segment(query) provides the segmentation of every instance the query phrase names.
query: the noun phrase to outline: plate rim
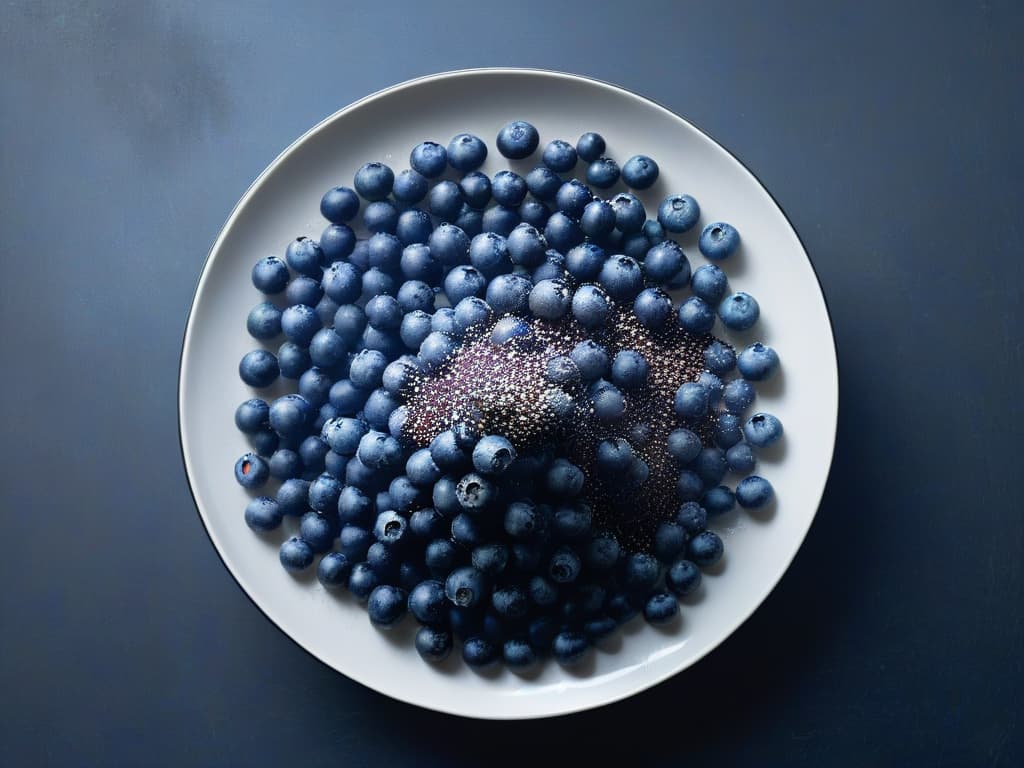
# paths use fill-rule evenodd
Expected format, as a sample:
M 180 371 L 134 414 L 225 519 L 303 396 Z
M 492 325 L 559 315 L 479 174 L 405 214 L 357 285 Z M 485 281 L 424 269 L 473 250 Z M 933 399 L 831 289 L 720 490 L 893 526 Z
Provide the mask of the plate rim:
M 438 72 L 401 81 L 364 96 L 329 114 L 287 145 L 252 181 L 231 209 L 205 257 L 193 290 L 185 323 L 179 355 L 176 399 L 178 443 L 187 486 L 203 529 L 221 564 L 239 589 L 266 620 L 301 650 L 334 673 L 396 701 L 423 709 L 475 720 L 526 720 L 559 717 L 604 707 L 642 693 L 675 677 L 717 649 L 756 613 L 785 577 L 816 519 L 833 470 L 841 401 L 840 357 L 831 309 L 818 271 L 798 231 L 786 211 L 768 188 L 742 159 L 705 129 L 655 99 L 618 84 L 591 76 L 551 69 L 528 67 L 472 67 Z M 676 667 L 628 691 L 594 703 L 558 708 L 539 714 L 504 714 L 474 715 L 450 707 L 428 705 L 351 677 L 302 644 L 269 615 L 250 593 L 230 565 L 213 535 L 197 496 L 193 483 L 189 453 L 185 446 L 183 396 L 186 371 L 186 355 L 193 333 L 196 303 L 209 274 L 209 267 L 243 208 L 268 176 L 307 140 L 348 113 L 372 101 L 427 82 L 488 74 L 525 74 L 595 84 L 652 104 L 696 131 L 737 163 L 765 193 L 779 212 L 794 235 L 810 267 L 823 303 L 835 360 L 835 417 L 830 425 L 828 468 L 818 491 L 813 513 L 776 579 L 745 615 L 740 616 L 718 640 Z

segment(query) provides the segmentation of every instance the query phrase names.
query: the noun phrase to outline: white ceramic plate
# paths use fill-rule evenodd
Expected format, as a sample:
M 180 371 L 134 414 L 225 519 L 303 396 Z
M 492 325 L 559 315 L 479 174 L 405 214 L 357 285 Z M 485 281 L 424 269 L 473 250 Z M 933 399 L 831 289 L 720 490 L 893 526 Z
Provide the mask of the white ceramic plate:
M 594 707 L 633 695 L 685 669 L 718 645 L 754 611 L 782 576 L 805 536 L 820 502 L 832 458 L 838 407 L 837 359 L 826 305 L 809 259 L 787 218 L 760 183 L 735 157 L 690 123 L 657 104 L 614 86 L 572 75 L 533 70 L 487 69 L 441 74 L 397 85 L 342 109 L 297 140 L 262 173 L 235 207 L 212 249 L 199 282 L 184 338 L 179 387 L 180 430 L 184 461 L 201 519 L 226 566 L 259 608 L 291 638 L 330 667 L 386 695 L 431 709 L 478 718 L 528 718 L 558 715 Z M 662 169 L 659 184 L 641 197 L 650 213 L 664 195 L 677 192 L 695 195 L 702 208 L 701 225 L 681 240 L 694 268 L 704 262 L 695 245 L 696 232 L 708 221 L 727 219 L 743 234 L 742 252 L 725 264 L 734 288 L 752 293 L 760 302 L 762 321 L 738 342 L 762 339 L 780 351 L 783 374 L 763 390 L 755 407 L 778 414 L 787 429 L 784 442 L 764 457 L 759 471 L 775 485 L 778 503 L 758 517 L 736 511 L 712 524 L 726 542 L 726 556 L 695 596 L 684 603 L 681 623 L 668 631 L 653 629 L 637 619 L 581 669 L 568 671 L 549 661 L 538 674 L 525 678 L 503 669 L 481 676 L 454 657 L 438 669 L 421 661 L 411 645 L 411 628 L 386 634 L 372 628 L 361 605 L 326 593 L 312 577 L 295 579 L 278 564 L 278 545 L 289 528 L 265 539 L 252 534 L 241 517 L 249 496 L 232 479 L 233 462 L 249 448 L 232 423 L 235 406 L 252 394 L 237 378 L 238 359 L 255 345 L 245 331 L 245 314 L 260 299 L 249 278 L 252 263 L 266 254 L 283 254 L 287 242 L 302 233 L 316 237 L 324 225 L 317 208 L 324 189 L 350 183 L 356 169 L 367 160 L 382 160 L 398 170 L 407 167 L 410 148 L 425 139 L 446 143 L 457 132 L 468 131 L 482 136 L 491 148 L 483 171 L 490 173 L 508 165 L 492 144 L 499 128 L 511 119 L 526 119 L 538 127 L 543 143 L 557 137 L 573 141 L 584 131 L 597 130 L 608 140 L 608 154 L 621 162 L 639 151 L 654 157 Z

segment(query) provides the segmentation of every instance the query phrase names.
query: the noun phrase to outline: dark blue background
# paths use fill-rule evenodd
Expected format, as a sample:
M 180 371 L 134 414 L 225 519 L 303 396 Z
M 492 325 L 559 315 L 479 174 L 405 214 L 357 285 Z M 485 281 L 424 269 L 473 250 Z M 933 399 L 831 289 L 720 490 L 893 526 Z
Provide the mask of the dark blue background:
M 506 756 L 542 762 L 557 741 L 579 749 L 593 766 L 617 744 L 636 763 L 854 765 L 1020 765 L 1024 583 L 1021 485 L 1022 267 L 1021 181 L 1024 176 L 1024 14 L 1017 2 L 925 3 L 893 10 L 890 3 L 680 3 L 391 3 L 17 2 L 0 7 L 0 357 L 6 372 L 0 406 L 0 497 L 4 529 L 0 599 L 0 764 L 450 765 Z M 238 196 L 281 149 L 324 116 L 369 92 L 429 72 L 484 65 L 536 66 L 590 74 L 648 95 L 699 123 L 744 160 L 784 206 L 812 256 L 831 307 L 841 363 L 841 413 L 835 463 L 819 517 L 792 568 L 754 617 L 704 662 L 646 694 L 596 712 L 546 722 L 481 724 L 420 711 L 361 688 L 310 658 L 257 612 L 222 567 L 197 518 L 179 457 L 175 401 L 178 358 L 185 319 L 205 254 Z

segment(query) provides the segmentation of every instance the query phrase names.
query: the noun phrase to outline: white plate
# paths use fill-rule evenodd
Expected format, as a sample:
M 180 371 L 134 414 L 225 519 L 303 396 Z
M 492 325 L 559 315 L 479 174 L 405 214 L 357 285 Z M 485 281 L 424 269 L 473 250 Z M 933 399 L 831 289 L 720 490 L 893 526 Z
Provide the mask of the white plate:
M 828 313 L 815 273 L 791 224 L 761 184 L 737 159 L 692 124 L 655 103 L 617 87 L 572 75 L 537 70 L 485 69 L 442 74 L 397 85 L 342 109 L 297 140 L 261 174 L 235 207 L 211 251 L 199 282 L 184 338 L 179 387 L 180 432 L 185 464 L 201 519 L 230 572 L 266 616 L 311 654 L 345 675 L 391 697 L 432 709 L 478 718 L 527 718 L 559 715 L 602 705 L 637 693 L 687 668 L 724 640 L 758 607 L 783 574 L 804 538 L 820 502 L 832 458 L 838 407 L 837 361 Z M 759 467 L 776 488 L 778 504 L 758 517 L 736 511 L 713 524 L 727 544 L 723 565 L 707 576 L 697 597 L 683 604 L 683 621 L 671 631 L 659 631 L 635 620 L 581 670 L 567 671 L 550 661 L 534 677 L 524 678 L 503 669 L 481 676 L 453 658 L 439 669 L 421 661 L 411 645 L 411 631 L 384 634 L 372 628 L 361 606 L 326 593 L 313 578 L 293 579 L 278 564 L 278 535 L 260 539 L 247 528 L 241 515 L 249 496 L 233 481 L 232 466 L 248 445 L 232 424 L 235 406 L 251 394 L 237 376 L 238 359 L 254 345 L 243 327 L 248 309 L 260 299 L 249 279 L 252 263 L 266 254 L 283 254 L 288 241 L 301 234 L 318 235 L 324 225 L 317 208 L 322 192 L 337 183 L 349 184 L 362 162 L 379 158 L 399 171 L 407 166 L 410 148 L 426 138 L 444 143 L 461 130 L 480 134 L 491 148 L 483 171 L 492 173 L 508 164 L 493 147 L 497 130 L 510 119 L 526 119 L 538 127 L 543 143 L 556 137 L 574 141 L 583 131 L 596 130 L 608 140 L 608 154 L 622 162 L 639 151 L 654 157 L 661 167 L 661 179 L 652 192 L 641 196 L 650 213 L 666 193 L 694 194 L 703 209 L 701 222 L 725 219 L 743 234 L 743 251 L 724 265 L 734 287 L 754 294 L 762 308 L 762 322 L 740 342 L 757 337 L 776 347 L 783 362 L 783 374 L 760 394 L 756 407 L 778 414 L 786 427 L 786 439 Z M 695 246 L 695 232 L 681 240 L 695 269 L 704 261 Z

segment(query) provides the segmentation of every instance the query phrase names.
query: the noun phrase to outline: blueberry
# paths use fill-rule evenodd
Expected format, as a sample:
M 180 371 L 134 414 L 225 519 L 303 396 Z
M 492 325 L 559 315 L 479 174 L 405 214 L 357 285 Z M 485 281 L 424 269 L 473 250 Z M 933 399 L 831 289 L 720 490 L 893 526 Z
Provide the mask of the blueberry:
M 600 441 L 596 447 L 594 463 L 595 467 L 604 473 L 619 475 L 625 472 L 634 461 L 635 455 L 632 447 L 627 440 L 620 438 L 608 438 Z
M 419 539 L 432 540 L 444 535 L 448 529 L 447 521 L 444 516 L 434 508 L 425 508 L 414 511 L 409 517 L 409 531 Z
M 431 457 L 436 465 L 443 469 L 451 469 L 463 466 L 467 463 L 468 457 L 458 444 L 455 433 L 451 430 L 447 430 L 436 435 L 431 442 L 428 449 Z
M 299 395 L 284 395 L 270 404 L 268 417 L 270 425 L 283 439 L 296 439 L 304 437 L 313 419 L 313 410 L 307 400 Z
M 609 355 L 605 348 L 591 339 L 587 339 L 576 345 L 568 355 L 577 366 L 583 379 L 587 381 L 597 380 L 609 372 L 610 364 Z
M 595 534 L 589 543 L 586 552 L 586 563 L 589 568 L 598 571 L 604 571 L 613 567 L 618 561 L 621 549 L 618 541 L 613 533 L 605 531 Z
M 726 412 L 717 415 L 712 432 L 712 436 L 717 446 L 724 450 L 731 448 L 742 440 L 741 421 L 737 415 Z
M 635 552 L 628 555 L 624 563 L 622 575 L 622 584 L 631 591 L 639 593 L 645 592 L 653 588 L 657 582 L 659 574 L 659 565 L 654 556 L 643 552 Z
M 576 179 L 570 179 L 561 186 L 556 194 L 555 201 L 557 208 L 571 218 L 579 220 L 587 206 L 594 198 L 591 190 L 584 184 Z
M 779 357 L 774 349 L 758 342 L 749 346 L 741 352 L 736 361 L 741 375 L 749 381 L 761 381 L 770 377 L 775 371 L 779 364 Z
M 269 412 L 269 405 L 262 399 L 255 398 L 246 400 L 238 406 L 234 416 L 236 427 L 245 434 L 253 434 L 268 426 Z
M 443 273 L 442 265 L 433 254 L 429 246 L 422 243 L 415 243 L 404 248 L 399 259 L 399 265 L 402 275 L 408 280 L 421 281 L 429 286 L 435 286 L 440 283 Z
M 742 478 L 736 486 L 736 500 L 743 509 L 757 509 L 766 505 L 775 493 L 769 481 L 757 475 Z
M 658 221 L 668 232 L 677 233 L 685 232 L 693 228 L 700 216 L 700 207 L 696 200 L 690 195 L 672 195 L 664 199 L 661 203 L 658 210 Z
M 618 164 L 612 159 L 608 157 L 599 157 L 588 165 L 586 173 L 586 180 L 588 184 L 603 189 L 607 189 L 615 185 L 620 177 L 620 170 Z
M 580 229 L 590 238 L 601 238 L 607 235 L 614 229 L 616 221 L 614 208 L 607 202 L 602 200 L 593 200 L 585 205 L 580 218 Z
M 470 473 L 463 476 L 459 481 L 456 487 L 456 495 L 462 508 L 471 511 L 476 511 L 486 508 L 494 499 L 496 492 L 493 483 L 477 473 Z
M 557 139 L 548 143 L 543 151 L 542 158 L 545 165 L 556 173 L 562 173 L 570 171 L 575 167 L 577 160 L 577 153 L 575 147 L 565 141 Z
M 412 356 L 405 355 L 389 363 L 384 369 L 381 376 L 381 385 L 385 390 L 394 395 L 400 395 L 407 394 L 415 383 L 422 372 L 419 360 Z
M 354 177 L 354 186 L 359 195 L 365 199 L 371 201 L 383 200 L 391 193 L 394 181 L 394 172 L 386 165 L 379 162 L 370 162 L 362 166 L 356 173 Z
M 713 565 L 719 561 L 724 551 L 724 544 L 718 535 L 710 531 L 705 531 L 696 535 L 688 544 L 688 559 L 702 567 L 707 567 Z
M 548 381 L 561 386 L 572 386 L 580 382 L 581 376 L 580 370 L 576 363 L 570 357 L 563 355 L 559 355 L 549 359 L 546 364 L 545 376 Z
M 464 203 L 454 224 L 463 230 L 469 237 L 473 237 L 483 232 L 483 213 Z
M 361 308 L 353 304 L 343 304 L 336 310 L 333 321 L 334 330 L 347 344 L 352 345 L 360 339 L 366 327 L 366 319 L 365 314 Z
M 351 254 L 350 254 L 347 261 L 361 271 L 365 271 L 369 266 L 368 262 L 367 239 L 357 239 Z
M 257 532 L 265 532 L 273 530 L 280 526 L 283 516 L 279 503 L 274 499 L 265 496 L 261 496 L 251 500 L 245 509 L 244 516 L 245 521 L 249 528 Z
M 714 324 L 715 316 L 713 309 L 702 299 L 692 295 L 680 305 L 678 312 L 679 324 L 687 331 L 694 334 L 704 334 L 710 331 Z
M 735 252 L 739 245 L 740 239 L 738 231 L 730 224 L 723 222 L 716 222 L 708 225 L 703 229 L 698 242 L 699 251 L 707 258 L 713 260 L 721 260 L 727 258 Z
M 644 259 L 643 268 L 644 273 L 648 280 L 660 284 L 667 283 L 682 272 L 685 280 L 690 280 L 690 265 L 682 249 L 675 241 L 669 240 L 664 241 L 650 248 Z
M 618 593 L 610 596 L 607 601 L 605 608 L 610 617 L 619 624 L 623 624 L 631 619 L 636 615 L 638 611 L 633 599 L 628 594 Z
M 488 591 L 484 574 L 476 568 L 471 566 L 463 566 L 452 571 L 445 581 L 445 593 L 449 601 L 455 605 L 464 608 L 471 608 L 479 604 L 488 597 Z
M 351 524 L 342 526 L 339 536 L 339 549 L 351 559 L 364 559 L 368 550 L 373 541 L 373 535 L 363 527 Z
M 718 314 L 724 324 L 730 329 L 740 331 L 749 329 L 757 322 L 759 315 L 759 306 L 756 300 L 748 294 L 743 292 L 737 292 L 722 300 L 718 308 Z
M 448 162 L 456 170 L 466 172 L 474 170 L 480 167 L 486 158 L 488 150 L 484 142 L 474 134 L 462 133 L 453 137 L 447 148 Z
M 659 168 L 657 164 L 652 158 L 641 154 L 628 159 L 622 168 L 622 177 L 624 182 L 633 189 L 643 190 L 650 188 L 655 182 L 659 175 Z
M 459 186 L 462 192 L 463 200 L 473 208 L 483 210 L 491 199 L 491 181 L 487 175 L 478 171 L 473 171 L 464 175 L 460 181 Z
M 283 331 L 288 340 L 302 347 L 307 347 L 315 334 L 322 326 L 318 315 L 312 307 L 300 304 L 287 307 L 283 310 L 281 319 Z
M 331 224 L 326 227 L 321 234 L 319 245 L 322 252 L 322 259 L 324 264 L 330 264 L 349 257 L 355 248 L 357 238 L 354 232 L 347 224 Z M 390 207 L 390 203 L 375 203 L 370 206 L 386 205 Z M 364 211 L 364 222 L 367 216 Z M 312 277 L 318 277 L 318 274 L 313 274 Z
M 711 373 L 720 376 L 727 374 L 736 366 L 736 353 L 731 346 L 715 339 L 704 349 L 704 358 L 705 364 Z M 721 389 L 721 381 L 717 387 Z
M 264 458 L 270 456 L 278 448 L 280 441 L 278 434 L 273 430 L 268 427 L 255 433 L 250 436 L 250 440 L 257 454 Z
M 525 638 L 519 637 L 514 637 L 505 641 L 502 652 L 503 658 L 507 666 L 513 669 L 522 669 L 528 667 L 536 662 L 538 657 L 536 653 L 530 644 Z
M 435 576 L 446 577 L 455 563 L 458 554 L 454 543 L 446 537 L 436 539 L 430 542 L 425 549 L 424 560 L 426 565 Z
M 399 241 L 405 246 L 417 244 L 426 244 L 433 230 L 433 224 L 429 214 L 425 211 L 418 208 L 409 208 L 399 213 L 394 231 Z
M 544 229 L 551 214 L 550 210 L 546 204 L 533 198 L 530 198 L 523 201 L 518 210 L 521 221 L 539 229 Z
M 356 457 L 352 457 L 346 466 L 345 483 L 356 487 L 370 494 L 375 494 L 382 489 L 384 482 L 379 470 L 368 467 Z
M 555 172 L 544 166 L 537 166 L 526 177 L 526 182 L 529 192 L 540 201 L 552 201 L 563 182 Z
M 615 212 L 617 229 L 625 235 L 635 232 L 640 232 L 646 220 L 646 212 L 643 205 L 639 199 L 630 193 L 621 193 L 614 196 L 610 202 Z
M 321 275 L 323 262 L 323 254 L 318 243 L 307 237 L 299 237 L 289 243 L 286 249 L 285 258 L 289 267 L 299 273 L 319 280 Z
M 309 344 L 310 359 L 314 366 L 327 369 L 332 369 L 344 361 L 347 349 L 345 342 L 332 328 L 321 328 L 314 335 Z
M 641 231 L 648 239 L 652 247 L 666 241 L 666 230 L 658 221 L 649 219 L 645 222 Z
M 583 626 L 583 631 L 586 637 L 592 642 L 597 642 L 611 635 L 617 627 L 616 621 L 612 618 L 606 615 L 592 618 L 586 621 Z
M 607 383 L 595 389 L 590 395 L 594 416 L 603 421 L 614 421 L 622 417 L 625 411 L 625 399 L 621 392 L 611 383 Z
M 459 333 L 464 334 L 470 329 L 489 322 L 492 316 L 492 309 L 483 299 L 473 296 L 469 296 L 460 300 L 455 307 L 455 319 Z
M 370 594 L 367 605 L 367 611 L 372 624 L 381 629 L 389 629 L 398 623 L 406 614 L 408 597 L 405 590 L 389 585 L 383 584 L 374 588 Z
M 592 162 L 600 157 L 604 152 L 606 148 L 606 143 L 604 139 L 600 134 L 593 132 L 586 132 L 580 136 L 575 147 L 579 158 L 586 162 Z
M 699 568 L 691 561 L 684 559 L 677 559 L 666 573 L 666 586 L 676 597 L 684 597 L 694 592 L 700 585 L 702 578 Z
M 707 523 L 707 511 L 695 501 L 687 501 L 681 505 L 676 515 L 675 522 L 682 526 L 689 534 L 693 535 L 701 532 L 706 529 Z
M 347 584 L 353 565 L 352 561 L 344 554 L 340 552 L 329 552 L 321 559 L 317 569 L 317 577 L 320 583 L 327 589 L 337 589 Z
M 361 420 L 349 417 L 338 417 L 326 423 L 320 433 L 331 449 L 343 455 L 348 456 L 354 455 L 359 446 L 359 442 L 368 430 L 368 425 Z
M 366 602 L 374 590 L 380 583 L 380 579 L 367 562 L 357 562 L 353 566 L 350 572 L 348 582 L 348 589 L 357 600 L 361 602 Z
M 728 286 L 727 275 L 715 264 L 705 264 L 698 268 L 691 277 L 691 289 L 694 294 L 712 305 L 718 305 L 724 297 Z
M 447 167 L 448 160 L 445 148 L 441 145 L 431 141 L 424 141 L 412 149 L 410 156 L 410 164 L 413 169 L 428 179 L 436 178 L 442 174 Z
M 269 386 L 278 378 L 280 371 L 276 355 L 266 350 L 259 349 L 248 352 L 241 360 L 238 369 L 240 378 L 248 385 L 257 388 L 264 388 Z
M 497 204 L 511 208 L 517 208 L 524 200 L 528 190 L 525 179 L 512 171 L 504 170 L 495 174 L 491 186 L 491 195 Z
M 484 210 L 482 220 L 482 230 L 507 237 L 521 221 L 519 214 L 516 208 L 501 205 L 497 205 Z
M 310 483 L 308 495 L 310 507 L 319 512 L 332 513 L 336 511 L 339 498 L 343 486 L 337 479 L 323 472 Z
M 452 269 L 444 279 L 444 290 L 449 302 L 456 306 L 463 298 L 474 296 L 482 298 L 487 286 L 487 279 L 476 267 L 460 265 Z
M 653 544 L 653 552 L 660 561 L 667 564 L 675 560 L 685 546 L 688 539 L 687 532 L 682 526 L 674 522 L 666 521 L 659 524 L 655 532 Z
M 414 170 L 406 169 L 396 177 L 393 188 L 394 199 L 402 203 L 413 205 L 421 201 L 426 196 L 429 184 L 426 177 Z
M 755 399 L 756 393 L 753 385 L 743 379 L 734 379 L 725 385 L 722 396 L 722 402 L 727 411 L 740 415 L 748 409 Z
M 309 482 L 301 479 L 295 478 L 285 480 L 277 491 L 276 499 L 281 513 L 291 516 L 300 516 L 309 510 L 308 495 Z
M 366 554 L 366 562 L 383 583 L 397 583 L 397 578 L 400 561 L 398 554 L 393 548 L 381 542 L 377 541 L 370 545 Z
M 406 464 L 406 472 L 411 482 L 418 486 L 431 487 L 442 476 L 442 471 L 431 457 L 429 449 L 424 448 L 416 451 L 409 458 Z
M 553 521 L 553 529 L 556 535 L 563 540 L 578 540 L 590 535 L 593 516 L 589 506 L 581 503 L 559 505 L 555 510 Z
M 504 517 L 504 529 L 509 536 L 516 539 L 527 539 L 537 531 L 538 525 L 537 511 L 535 505 L 528 500 L 522 500 L 511 503 L 507 508 Z
M 411 536 L 408 520 L 396 511 L 388 510 L 379 513 L 374 523 L 373 534 L 376 540 L 392 547 L 404 544 Z
M 388 200 L 378 200 L 367 205 L 363 213 L 363 223 L 366 229 L 373 233 L 382 233 L 395 234 L 399 217 L 399 212 L 396 206 Z
M 726 459 L 731 470 L 741 474 L 746 474 L 753 470 L 756 465 L 756 455 L 752 447 L 748 444 L 744 442 L 739 442 L 726 450 Z
M 703 386 L 694 382 L 686 382 L 679 387 L 675 394 L 674 405 L 675 413 L 681 418 L 693 420 L 701 418 L 707 413 L 709 402 L 708 392 Z
M 520 274 L 502 274 L 493 278 L 486 288 L 485 299 L 496 315 L 513 314 L 525 314 L 529 308 L 529 298 L 534 284 L 529 278 Z
M 468 666 L 475 668 L 485 668 L 497 662 L 500 654 L 499 647 L 486 638 L 477 636 L 467 638 L 464 642 L 462 652 L 463 659 Z
M 608 258 L 603 265 L 598 280 L 613 299 L 620 301 L 629 301 L 634 299 L 643 288 L 643 273 L 640 266 L 635 259 L 622 255 Z
M 569 630 L 563 630 L 556 635 L 552 643 L 552 652 L 554 657 L 559 664 L 571 667 L 579 664 L 583 661 L 590 646 L 589 642 L 583 634 Z
M 757 448 L 763 448 L 778 441 L 783 436 L 783 428 L 779 419 L 769 413 L 755 413 L 746 423 L 742 429 L 747 442 Z
M 495 233 L 487 232 L 476 236 L 472 239 L 469 249 L 469 258 L 472 266 L 485 276 L 492 277 L 506 271 L 511 267 L 506 238 Z
M 508 257 L 512 264 L 528 267 L 535 267 L 541 264 L 545 259 L 546 243 L 538 230 L 530 224 L 518 224 L 509 234 L 505 243 L 505 249 Z
M 427 580 L 416 585 L 410 592 L 408 598 L 408 609 L 418 621 L 424 624 L 435 624 L 442 621 L 447 614 L 448 603 L 446 602 L 445 587 L 442 582 L 435 580 Z
M 419 354 L 420 360 L 426 370 L 436 370 L 444 364 L 457 348 L 457 341 L 447 334 L 439 331 L 432 331 L 421 343 Z
M 431 190 L 428 197 L 428 206 L 431 213 L 444 222 L 454 222 L 460 214 L 464 202 L 461 188 L 454 181 L 444 180 L 435 185 Z
M 652 330 L 660 328 L 665 325 L 672 313 L 672 300 L 665 292 L 657 288 L 647 288 L 639 293 L 634 301 L 633 310 L 639 322 L 644 326 Z
M 388 295 L 392 295 L 396 292 L 398 284 L 394 277 L 377 267 L 372 267 L 364 272 L 361 277 L 362 287 L 362 297 L 367 300 L 376 296 L 384 294 Z
M 438 663 L 449 657 L 453 644 L 452 634 L 448 631 L 437 627 L 423 626 L 417 632 L 415 639 L 415 647 L 421 658 L 432 663 Z
M 566 584 L 575 581 L 581 571 L 581 560 L 575 550 L 568 546 L 564 545 L 556 549 L 551 558 L 548 565 L 548 573 L 553 581 L 560 584 Z
M 487 435 L 480 439 L 472 451 L 472 459 L 474 467 L 478 472 L 487 475 L 495 475 L 503 473 L 516 457 L 516 452 L 513 446 L 505 437 L 498 435 Z
M 379 431 L 370 430 L 360 440 L 357 450 L 357 458 L 367 467 L 373 469 L 379 469 L 398 466 L 403 462 L 402 448 L 396 439 Z
M 591 243 L 584 243 L 569 250 L 565 256 L 565 268 L 572 276 L 581 281 L 595 280 L 600 274 L 607 260 L 605 252 L 601 247 Z
M 272 477 L 283 480 L 300 477 L 303 472 L 303 465 L 300 457 L 296 452 L 288 449 L 279 448 L 271 456 L 268 463 L 269 472 Z
M 277 337 L 281 332 L 281 310 L 269 302 L 260 302 L 249 312 L 246 323 L 247 330 L 254 339 L 267 341 Z
M 517 120 L 508 123 L 500 129 L 496 141 L 496 146 L 501 154 L 510 159 L 524 159 L 533 153 L 539 145 L 539 134 L 536 128 L 528 122 Z
M 641 232 L 636 232 L 623 236 L 620 250 L 625 255 L 638 261 L 643 260 L 646 254 L 652 246 L 645 235 Z
M 581 492 L 585 481 L 585 477 L 583 471 L 565 458 L 559 457 L 552 462 L 545 475 L 545 487 L 554 497 L 563 499 L 575 497 Z
M 529 609 L 529 600 L 523 588 L 517 585 L 508 585 L 494 589 L 491 598 L 493 608 L 499 616 L 511 619 L 517 619 L 526 615 Z
M 256 262 L 252 270 L 251 277 L 254 286 L 260 291 L 268 295 L 273 295 L 284 291 L 288 284 L 289 278 L 289 272 L 287 264 L 277 256 L 268 256 Z
M 550 246 L 563 253 L 584 241 L 585 237 L 577 222 L 562 212 L 558 211 L 550 216 L 545 227 L 544 236 Z
M 616 353 L 611 365 L 611 380 L 617 386 L 623 389 L 634 389 L 641 386 L 646 382 L 649 368 L 646 360 L 638 351 L 625 349 Z
M 421 505 L 423 498 L 422 489 L 411 481 L 406 475 L 399 475 L 393 479 L 389 485 L 388 492 L 391 497 L 393 508 L 401 512 L 408 512 Z
M 445 475 L 434 484 L 432 492 L 432 501 L 435 508 L 448 518 L 461 512 L 462 508 L 458 501 L 456 491 L 458 480 L 450 475 Z M 465 455 L 459 451 L 456 466 L 465 462 Z M 432 458 L 436 460 L 432 444 L 430 449 Z M 451 445 L 455 445 L 453 436 Z
M 612 303 L 606 290 L 599 285 L 593 284 L 585 284 L 576 290 L 572 297 L 572 309 L 573 315 L 580 324 L 589 329 L 595 329 L 604 325 L 612 314 Z
M 708 514 L 714 516 L 720 515 L 730 511 L 735 505 L 735 496 L 732 490 L 722 484 L 718 486 L 711 487 L 706 491 L 701 501 Z
M 340 522 L 360 526 L 370 524 L 374 508 L 374 501 L 362 491 L 354 486 L 346 485 L 342 490 L 339 496 L 337 507 Z
M 283 567 L 290 572 L 295 573 L 302 571 L 309 567 L 314 559 L 314 552 L 308 543 L 297 536 L 293 536 L 282 543 L 279 553 L 279 559 Z
M 328 551 L 338 533 L 336 524 L 326 516 L 311 511 L 303 515 L 300 521 L 299 533 L 301 537 L 310 547 L 314 553 L 322 553 Z
M 679 612 L 678 602 L 674 595 L 664 592 L 657 592 L 649 597 L 645 603 L 643 612 L 645 620 L 652 625 L 665 625 L 675 619 Z

